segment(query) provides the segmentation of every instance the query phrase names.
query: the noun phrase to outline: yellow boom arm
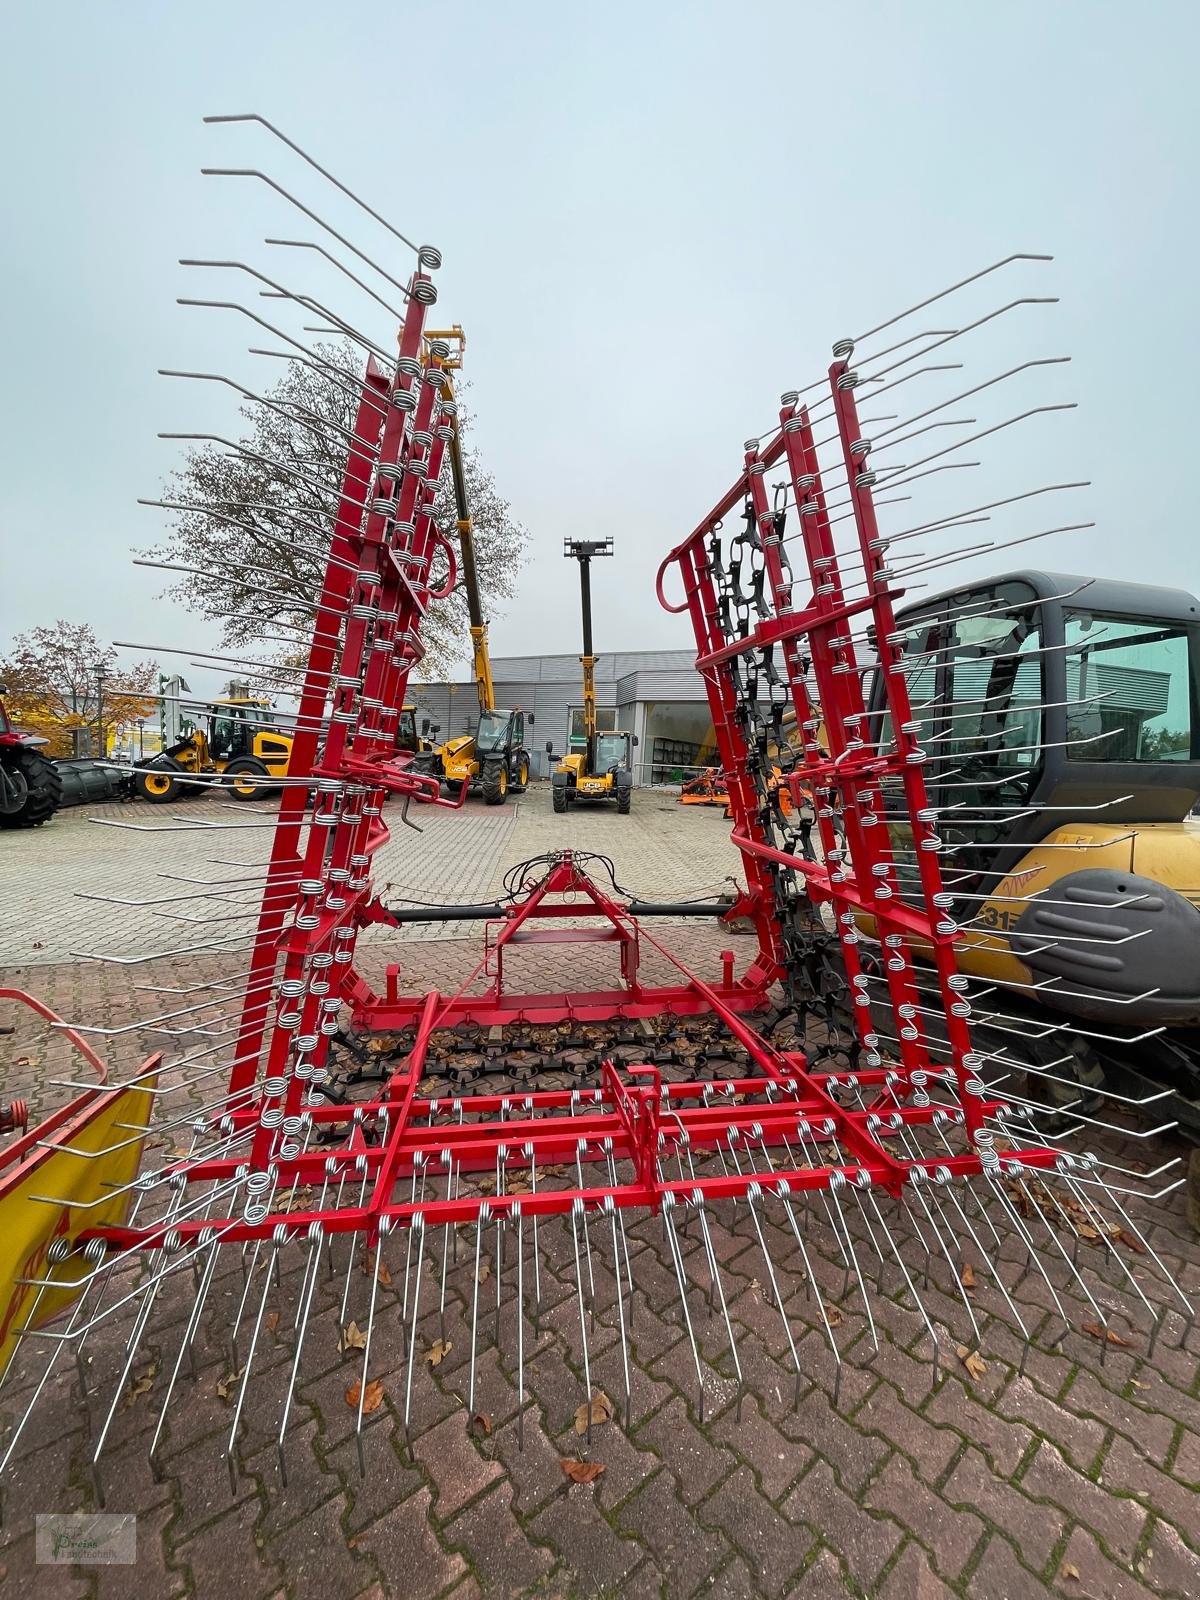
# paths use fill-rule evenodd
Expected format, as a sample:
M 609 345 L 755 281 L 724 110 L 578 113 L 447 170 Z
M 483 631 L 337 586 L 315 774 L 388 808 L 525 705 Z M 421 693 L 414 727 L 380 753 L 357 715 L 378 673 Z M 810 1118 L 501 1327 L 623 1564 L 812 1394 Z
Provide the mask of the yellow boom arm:
M 473 520 L 470 513 L 464 469 L 458 416 L 456 410 L 451 413 L 450 459 L 455 498 L 463 584 L 467 596 L 474 671 L 480 712 L 495 710 L 495 695 L 488 643 L 488 628 L 483 616 L 477 573 L 473 535 Z M 441 359 L 443 400 L 453 401 L 455 397 L 451 372 L 460 368 L 465 347 L 465 335 L 460 325 L 448 330 L 431 330 L 427 336 L 430 343 L 440 340 L 454 343 L 451 353 Z

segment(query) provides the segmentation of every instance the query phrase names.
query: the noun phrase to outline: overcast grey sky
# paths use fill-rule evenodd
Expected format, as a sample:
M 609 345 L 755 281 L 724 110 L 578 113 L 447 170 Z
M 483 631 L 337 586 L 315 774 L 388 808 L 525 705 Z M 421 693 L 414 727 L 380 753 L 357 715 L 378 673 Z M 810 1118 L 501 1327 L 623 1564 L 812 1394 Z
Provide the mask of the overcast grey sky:
M 296 170 L 264 134 L 202 126 L 205 112 L 257 110 L 283 127 L 404 229 L 443 248 L 439 314 L 467 326 L 476 442 L 532 539 L 520 596 L 492 626 L 496 652 L 578 649 L 574 577 L 560 557 L 562 534 L 613 534 L 619 555 L 595 575 L 598 649 L 688 642 L 652 598 L 655 565 L 732 478 L 744 437 L 766 426 L 781 390 L 825 368 L 830 341 L 1015 248 L 1054 252 L 1055 346 L 1074 355 L 1069 391 L 1082 404 L 1067 471 L 1092 478 L 1098 529 L 1073 562 L 1101 574 L 1200 587 L 1189 470 L 1197 361 L 1197 5 L 1081 3 L 633 4 L 242 4 L 8 3 L 3 58 L 4 204 L 0 638 L 59 615 L 94 624 L 103 637 L 205 645 L 216 631 L 159 599 L 162 579 L 129 566 L 130 547 L 154 541 L 158 514 L 136 507 L 175 459 L 156 431 L 233 420 L 232 400 L 171 386 L 155 368 L 194 363 L 249 377 L 246 330 L 173 303 L 199 288 L 176 259 L 242 248 L 272 270 L 257 241 L 295 223 L 260 186 L 200 178 L 202 164 Z

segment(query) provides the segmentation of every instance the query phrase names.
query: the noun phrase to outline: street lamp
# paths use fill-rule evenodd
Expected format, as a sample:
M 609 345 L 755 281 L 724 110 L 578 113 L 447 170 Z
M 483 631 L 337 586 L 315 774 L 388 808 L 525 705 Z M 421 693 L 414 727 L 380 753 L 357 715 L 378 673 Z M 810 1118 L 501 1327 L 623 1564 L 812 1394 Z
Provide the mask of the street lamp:
M 105 679 L 109 675 L 106 663 L 102 661 L 92 665 L 91 670 L 96 680 L 97 704 L 97 756 L 102 757 L 106 754 L 105 747 L 103 713 L 103 687 Z

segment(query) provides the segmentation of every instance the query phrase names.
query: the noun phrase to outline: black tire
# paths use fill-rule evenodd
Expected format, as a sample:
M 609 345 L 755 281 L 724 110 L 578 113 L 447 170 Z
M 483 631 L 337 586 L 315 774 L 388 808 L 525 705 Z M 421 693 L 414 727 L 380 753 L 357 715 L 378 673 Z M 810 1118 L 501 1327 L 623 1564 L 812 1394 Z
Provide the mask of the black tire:
M 508 774 L 506 765 L 503 761 L 489 763 L 483 770 L 480 781 L 480 787 L 483 798 L 488 805 L 494 806 L 504 804 L 508 794 Z
M 187 770 L 171 756 L 162 756 L 137 771 L 134 780 L 135 794 L 153 804 L 164 804 L 180 799 L 182 774 Z
M 555 813 L 565 813 L 568 808 L 568 797 L 567 785 L 556 785 L 552 789 L 552 808 Z
M 516 757 L 515 768 L 515 775 L 510 786 L 513 793 L 522 793 L 527 790 L 529 781 L 530 763 L 527 754 L 522 753 Z
M 222 775 L 223 781 L 235 798 L 241 801 L 253 801 L 268 798 L 277 785 L 265 764 L 254 758 L 240 758 L 226 765 Z
M 617 787 L 617 810 L 619 815 L 629 815 L 631 810 L 632 786 Z
M 0 828 L 11 829 L 39 827 L 50 819 L 58 808 L 62 797 L 62 778 L 53 762 L 36 749 L 26 746 L 7 747 L 1 756 L 7 777 L 22 794 L 14 800 L 13 809 L 0 813 Z

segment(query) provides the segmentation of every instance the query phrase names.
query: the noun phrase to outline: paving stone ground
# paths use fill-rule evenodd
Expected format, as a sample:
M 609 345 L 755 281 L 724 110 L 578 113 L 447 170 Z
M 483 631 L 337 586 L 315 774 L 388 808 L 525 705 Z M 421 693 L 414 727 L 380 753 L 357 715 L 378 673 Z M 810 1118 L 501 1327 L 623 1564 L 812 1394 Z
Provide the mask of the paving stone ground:
M 346 1391 L 357 1370 L 336 1339 L 342 1277 L 321 1278 L 288 1437 L 286 1489 L 280 1482 L 274 1438 L 293 1345 L 290 1313 L 266 1333 L 260 1381 L 250 1394 L 235 1493 L 222 1454 L 231 1419 L 228 1353 L 205 1333 L 195 1378 L 180 1381 L 156 1479 L 146 1459 L 167 1369 L 190 1305 L 190 1280 L 170 1279 L 135 1373 L 150 1381 L 117 1407 L 103 1463 L 108 1509 L 138 1513 L 138 1562 L 132 1567 L 62 1569 L 33 1562 L 34 1515 L 93 1507 L 87 1421 L 71 1373 L 54 1374 L 31 1423 L 6 1497 L 0 1595 L 47 1597 L 291 1597 L 652 1596 L 879 1598 L 1196 1597 L 1200 1591 L 1200 1329 L 1168 1311 L 1155 1347 L 1115 1277 L 1101 1300 L 1123 1342 L 1105 1349 L 1078 1329 L 1085 1316 L 1065 1262 L 1050 1271 L 1073 1325 L 1066 1332 L 1041 1281 L 1010 1248 L 1001 1257 L 1008 1294 L 1036 1337 L 1025 1361 L 1011 1306 L 984 1281 L 973 1296 L 986 1366 L 972 1375 L 953 1353 L 965 1319 L 944 1265 L 934 1261 L 921 1295 L 948 1336 L 938 1368 L 899 1270 L 883 1267 L 874 1297 L 880 1350 L 848 1302 L 841 1334 L 846 1361 L 835 1408 L 833 1362 L 783 1232 L 770 1240 L 799 1365 L 799 1381 L 753 1224 L 742 1208 L 713 1229 L 745 1380 L 740 1398 L 721 1317 L 696 1319 L 695 1332 L 710 1376 L 702 1419 L 692 1350 L 661 1225 L 649 1219 L 632 1227 L 631 1414 L 595 1427 L 591 1457 L 606 1469 L 591 1486 L 569 1484 L 559 1460 L 586 1454 L 572 1422 L 585 1391 L 570 1230 L 542 1228 L 540 1331 L 527 1324 L 524 1449 L 518 1449 L 515 1285 L 505 1273 L 499 1346 L 490 1317 L 479 1345 L 476 1408 L 489 1422 L 469 1430 L 465 1406 L 473 1261 L 465 1249 L 449 1275 L 446 1358 L 414 1373 L 410 1449 L 402 1430 L 406 1370 L 398 1332 L 404 1250 L 391 1241 L 391 1285 L 381 1288 L 373 1366 L 385 1395 L 364 1431 L 366 1477 L 360 1476 Z M 77 960 L 81 874 L 145 899 L 167 872 L 213 874 L 212 859 L 260 860 L 266 832 L 198 839 L 194 820 L 162 841 L 99 827 L 78 816 L 4 848 L 5 981 L 33 990 L 62 1014 L 120 1027 L 152 1013 L 155 985 L 179 987 L 238 973 L 238 951 L 207 951 L 124 967 Z M 566 839 L 613 855 L 619 879 L 645 895 L 714 889 L 734 864 L 718 814 L 685 814 L 650 796 L 632 830 L 613 815 L 553 819 L 535 792 L 506 813 L 423 814 L 420 847 L 400 834 L 385 870 L 415 898 L 492 895 L 507 865 Z M 3 1005 L 5 1089 L 48 1109 L 70 1064 L 64 1041 L 24 1012 Z M 1157 1207 L 1130 1203 L 1151 1244 L 1193 1298 L 1200 1294 L 1200 1251 L 1177 1192 Z M 597 1318 L 587 1337 L 593 1387 L 623 1398 L 622 1355 L 604 1250 L 597 1250 Z M 409 939 L 398 953 L 412 989 L 462 980 L 477 955 L 475 939 Z M 182 926 L 104 907 L 86 929 L 87 941 L 144 956 Z M 89 1389 L 107 1400 L 125 1357 L 124 1333 L 104 1325 L 88 1342 Z M 0 1391 L 0 1422 L 6 1434 L 25 1407 L 43 1363 L 24 1350 Z M 137 1026 L 104 1045 L 117 1073 L 153 1049 L 191 1044 Z M 701 973 L 714 973 L 728 934 L 681 924 L 671 930 Z M 181 1085 L 160 1104 L 156 1156 L 169 1152 L 194 1093 Z M 818 1279 L 838 1301 L 842 1273 L 827 1229 L 815 1222 L 810 1236 Z M 1165 1141 L 1103 1147 L 1125 1163 L 1157 1164 L 1179 1151 Z M 1166 1293 L 1144 1257 L 1129 1255 L 1130 1271 L 1156 1308 Z M 571 956 L 580 987 L 608 976 L 605 954 Z M 427 1289 L 417 1342 L 424 1353 L 441 1334 L 436 1305 Z M 369 978 L 397 955 L 391 934 L 362 953 Z M 296 1304 L 300 1259 L 282 1273 L 280 1307 Z M 240 1295 L 241 1269 L 230 1261 L 213 1294 Z M 364 1311 L 370 1278 L 353 1272 L 351 1314 Z M 683 1235 L 689 1272 L 702 1246 Z M 144 822 L 146 810 L 122 808 L 114 818 Z

